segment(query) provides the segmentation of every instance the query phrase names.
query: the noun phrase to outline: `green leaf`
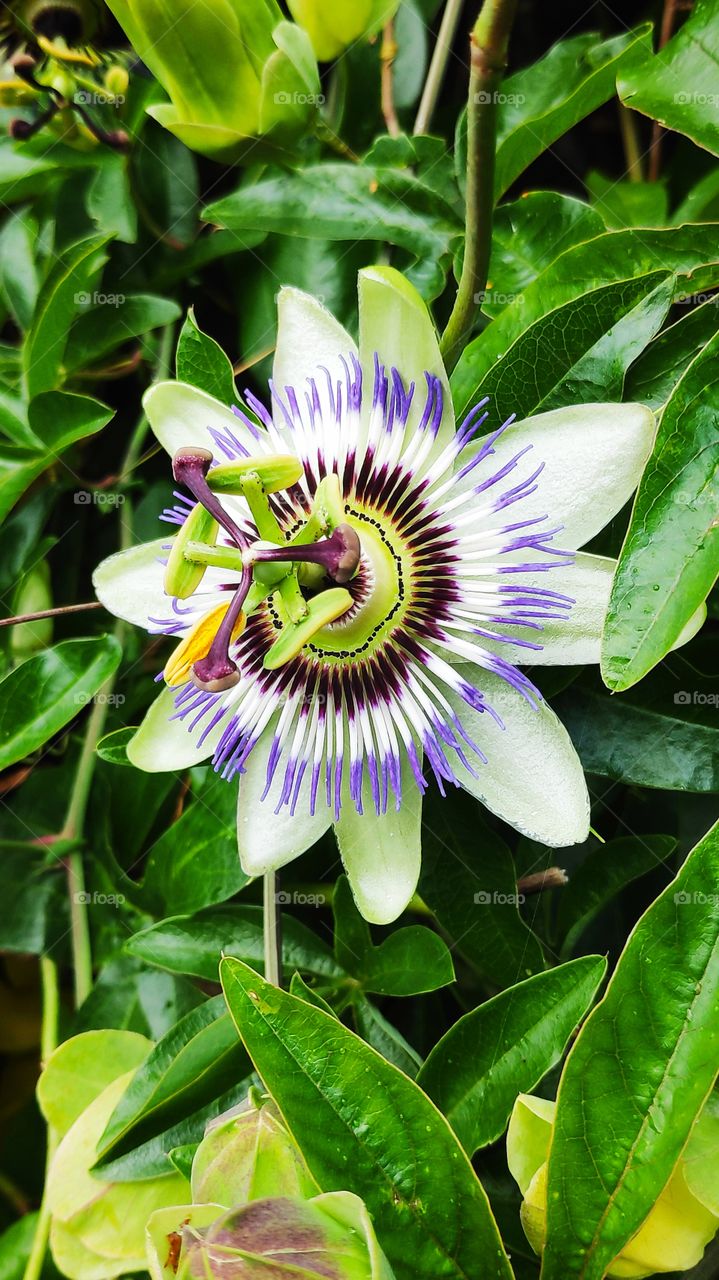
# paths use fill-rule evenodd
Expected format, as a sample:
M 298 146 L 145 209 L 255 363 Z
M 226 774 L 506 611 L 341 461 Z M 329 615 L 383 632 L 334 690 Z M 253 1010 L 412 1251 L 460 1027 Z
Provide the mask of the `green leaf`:
M 534 413 L 577 403 L 594 403 L 620 399 L 625 371 L 659 329 L 671 303 L 674 286 L 673 278 L 657 271 L 645 277 L 600 287 L 548 313 L 525 330 L 467 396 L 473 404 L 489 394 L 498 423 L 515 413 L 521 419 Z
M 231 362 L 217 342 L 199 329 L 195 319 L 194 308 L 190 307 L 179 337 L 176 358 L 176 375 L 179 380 L 198 387 L 226 404 L 235 404 L 238 399 Z
M 503 83 L 500 95 L 495 190 L 498 198 L 539 154 L 581 120 L 613 96 L 617 72 L 632 60 L 637 60 L 651 51 L 651 25 L 645 24 L 623 35 L 604 41 L 590 32 L 559 42 L 545 56 L 528 68 L 511 76 Z
M 28 394 L 30 398 L 59 386 L 62 380 L 62 365 L 71 321 L 89 299 L 89 288 L 105 258 L 106 236 L 91 236 L 71 246 L 63 252 L 54 264 L 40 291 L 31 326 L 27 334 L 23 355 L 23 367 Z
M 719 790 L 719 727 L 716 710 L 719 700 L 719 680 L 705 677 L 695 668 L 678 662 L 676 675 L 662 665 L 637 686 L 620 695 L 610 695 L 595 678 L 583 680 L 557 699 L 556 709 L 569 731 L 586 771 L 640 786 L 694 792 L 713 792 Z
M 53 391 L 39 394 L 30 403 L 28 414 L 30 428 L 49 454 L 45 459 L 44 465 L 55 459 L 55 455 L 74 443 L 98 432 L 113 418 L 115 412 L 110 407 L 91 397 L 62 391 Z
M 559 906 L 557 929 L 562 939 L 562 956 L 569 956 L 584 931 L 606 905 L 628 884 L 660 866 L 668 867 L 668 860 L 676 847 L 676 841 L 672 836 L 643 835 L 620 837 L 592 850 L 584 861 L 570 876 L 568 885 L 562 890 Z
M 33 223 L 28 217 L 26 211 L 20 211 L 14 216 L 9 216 L 0 234 L 0 292 L 19 327 L 24 331 L 30 327 L 39 289 L 39 280 L 35 257 L 35 239 Z
M 128 244 L 134 244 L 137 239 L 138 215 L 132 192 L 129 174 L 130 157 L 102 147 L 98 156 L 99 165 L 87 190 L 87 210 L 97 227 L 98 232 Z
M 416 262 L 406 273 L 426 299 L 434 298 L 444 288 L 443 260 L 447 259 L 453 241 L 462 231 L 457 213 L 441 196 L 409 173 L 364 165 L 330 163 L 306 167 L 301 173 L 265 178 L 250 186 L 246 185 L 204 209 L 203 218 L 234 231 L 259 230 L 287 235 L 345 241 L 386 241 L 408 251 Z
M 137 731 L 132 727 L 127 727 L 111 732 L 100 739 L 96 748 L 97 756 L 109 763 L 131 767 L 126 752 L 127 745 Z
M 104 1164 L 110 1156 L 114 1159 L 182 1120 L 224 1093 L 236 1082 L 248 1074 L 247 1056 L 238 1040 L 221 996 L 217 996 L 189 1012 L 155 1045 L 137 1071 L 116 1106 L 97 1145 L 98 1157 Z
M 492 235 L 492 249 L 487 288 L 481 307 L 486 314 L 494 316 L 515 300 L 530 283 L 563 252 L 576 245 L 599 235 L 606 229 L 600 215 L 583 201 L 552 191 L 529 192 L 517 200 L 500 206 L 495 212 Z
M 173 301 L 150 294 L 125 295 L 109 293 L 101 296 L 106 299 L 82 312 L 71 328 L 64 359 L 65 374 L 69 376 L 95 363 L 116 350 L 122 345 L 141 337 L 152 330 L 172 324 L 181 314 L 179 306 Z
M 668 221 L 668 191 L 662 182 L 620 181 L 592 170 L 585 178 L 586 184 L 592 204 L 610 229 L 622 229 L 633 226 L 665 226 Z
M 615 1257 L 641 1225 L 667 1182 L 717 1075 L 716 1021 L 719 1010 L 719 827 L 715 826 L 690 854 L 680 873 L 635 926 L 602 1000 L 583 1027 L 568 1058 L 560 1084 L 548 1170 L 547 1201 L 547 1239 L 542 1268 L 543 1280 L 564 1280 L 567 1275 L 600 1280 Z
M 0 139 L 0 200 L 9 205 L 21 202 L 30 196 L 41 195 L 61 181 L 63 174 L 75 170 L 92 168 L 97 161 L 93 152 L 85 153 L 59 143 L 32 150 L 27 146 L 19 147 L 7 134 Z
M 96 638 L 76 639 L 63 642 L 29 659 L 0 680 L 0 768 L 5 768 L 35 751 L 57 733 L 85 707 L 119 665 L 122 651 L 117 641 L 111 635 Z
M 416 1085 L 332 1017 L 273 987 L 236 959 L 224 959 L 221 974 L 227 1002 L 240 1035 L 322 1191 L 348 1189 L 364 1199 L 397 1280 L 463 1280 L 480 1275 L 486 1280 L 513 1276 L 484 1192 L 446 1121 Z
M 695 610 L 705 601 L 719 571 L 719 361 L 719 333 L 687 368 L 664 409 L 652 455 L 642 477 L 613 583 L 603 638 L 601 667 L 604 680 L 615 691 L 625 690 L 637 682 L 668 653 Z
M 562 1057 L 573 1034 L 589 1008 L 606 973 L 606 960 L 590 955 L 535 976 L 503 992 L 458 1020 L 434 1047 L 416 1080 L 443 1111 L 469 1155 L 493 1142 L 504 1132 L 518 1093 L 530 1091 Z
M 2 864 L 2 883 L 4 910 L 0 924 L 0 950 L 39 955 L 55 946 L 66 933 L 68 921 L 66 886 L 63 882 L 62 849 L 55 842 L 51 853 L 29 843 L 2 841 L 0 845 L 0 860 Z
M 379 1053 L 411 1079 L 415 1079 L 422 1062 L 421 1057 L 394 1026 L 385 1018 L 378 1008 L 359 992 L 353 999 L 353 1009 L 358 1034 Z
M 126 944 L 127 950 L 147 963 L 217 983 L 219 963 L 223 952 L 238 956 L 257 968 L 262 968 L 264 958 L 262 908 L 257 906 L 238 906 L 212 907 L 193 916 L 184 916 L 163 920 L 134 935 Z M 328 947 L 307 928 L 291 916 L 283 916 L 283 965 L 288 974 L 299 969 L 327 986 L 346 978 L 346 971 L 333 957 Z
M 515 874 L 509 848 L 483 821 L 479 804 L 463 791 L 444 799 L 428 795 L 425 800 L 425 822 L 423 834 L 423 861 L 419 892 L 446 933 L 455 941 L 455 946 L 482 974 L 501 987 L 513 986 L 518 980 L 544 969 L 544 961 L 540 942 L 520 918 Z
M 441 938 L 430 929 L 420 926 L 412 926 L 394 931 L 378 947 L 372 944 L 369 928 L 356 908 L 349 882 L 344 875 L 337 880 L 333 902 L 335 922 L 335 954 L 339 964 L 357 980 L 365 991 L 386 995 L 407 996 L 433 991 L 454 981 L 454 970 L 450 953 Z
M 618 78 L 618 92 L 626 105 L 689 137 L 700 146 L 719 156 L 719 128 L 716 122 L 716 94 L 719 69 L 719 31 L 714 0 L 697 0 L 692 12 L 677 34 L 652 59 L 621 69 Z
M 631 277 L 638 278 L 659 271 L 678 276 L 674 301 L 719 283 L 719 263 L 716 250 L 717 224 L 658 229 L 611 231 L 568 249 L 538 276 L 465 350 L 451 378 L 456 413 L 460 420 L 474 404 L 472 397 L 496 362 L 535 321 L 560 307 L 604 285 L 621 283 Z
M 208 769 L 194 800 L 184 811 L 179 819 L 168 828 L 154 845 L 148 858 L 141 891 L 153 914 L 172 915 L 196 911 L 210 904 L 219 903 L 239 891 L 249 880 L 240 867 L 236 838 L 236 788 Z
M 626 399 L 643 403 L 654 409 L 659 409 L 665 404 L 689 365 L 719 329 L 719 308 L 715 295 L 663 330 L 650 344 L 628 372 L 625 388 Z
M 92 1102 L 106 1087 L 120 1076 L 139 1067 L 153 1044 L 144 1036 L 124 1030 L 105 1029 L 89 1031 L 66 1040 L 52 1053 L 41 1074 L 37 1089 L 38 1102 L 43 1115 L 58 1137 L 64 1135 Z

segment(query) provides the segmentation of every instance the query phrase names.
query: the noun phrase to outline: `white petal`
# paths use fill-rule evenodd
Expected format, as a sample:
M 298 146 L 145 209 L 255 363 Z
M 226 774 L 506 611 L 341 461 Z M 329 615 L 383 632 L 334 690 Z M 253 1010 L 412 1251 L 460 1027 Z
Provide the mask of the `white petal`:
M 165 617 L 171 615 L 171 599 L 163 589 L 165 567 L 161 560 L 167 558 L 167 548 L 173 537 L 169 531 L 166 537 L 136 546 L 106 558 L 94 571 L 93 584 L 96 595 L 103 605 L 117 617 L 147 629 L 149 617 Z
M 212 755 L 224 727 L 222 722 L 205 740 L 200 748 L 197 744 L 202 731 L 201 725 L 190 731 L 187 720 L 171 720 L 175 710 L 174 692 L 166 687 L 151 705 L 142 723 L 127 747 L 127 757 L 133 765 L 147 772 L 160 772 L 181 771 L 200 763 Z
M 251 456 L 262 451 L 253 435 L 229 407 L 202 390 L 189 384 L 176 381 L 165 381 L 152 386 L 143 397 L 144 409 L 155 436 L 172 457 L 180 448 L 188 446 L 210 449 L 223 458 L 209 433 L 211 429 L 223 432 L 230 431 Z
M 637 486 L 652 447 L 656 421 L 651 410 L 640 404 L 587 404 L 547 412 L 519 422 L 505 431 L 494 447 L 494 454 L 483 466 L 497 470 L 528 444 L 534 446 L 525 459 L 525 467 L 545 464 L 535 493 L 519 501 L 510 509 L 517 520 L 546 515 L 553 526 L 563 524 L 563 530 L 555 540 L 557 546 L 574 549 L 583 545 L 598 533 L 629 499 Z M 461 454 L 459 466 L 467 462 L 470 449 Z
M 441 379 L 443 391 L 443 413 L 441 425 L 430 456 L 435 458 L 454 437 L 455 423 L 451 392 L 441 355 L 436 331 L 427 306 L 417 291 L 399 271 L 389 267 L 375 266 L 359 271 L 360 358 L 363 370 L 364 388 L 363 402 L 365 409 L 372 404 L 374 357 L 375 351 L 386 368 L 396 367 L 405 383 L 415 382 L 415 392 L 407 423 L 407 440 L 411 439 L 424 411 L 426 387 L 425 371 Z
M 307 850 L 321 837 L 331 824 L 331 810 L 321 801 L 323 792 L 318 795 L 317 810 L 313 817 L 309 811 L 310 770 L 305 772 L 294 816 L 285 804 L 276 815 L 275 811 L 282 788 L 284 773 L 281 761 L 275 772 L 272 785 L 266 799 L 260 800 L 265 790 L 268 759 L 273 739 L 273 726 L 267 728 L 245 763 L 245 771 L 239 778 L 237 821 L 238 846 L 241 865 L 245 874 L 255 877 L 284 866 Z
M 335 824 L 335 832 L 343 864 L 349 880 L 358 909 L 367 921 L 377 924 L 390 924 L 402 913 L 416 889 L 421 867 L 421 837 L 422 797 L 406 761 L 402 770 L 402 803 L 399 813 L 390 808 L 386 814 L 377 816 L 369 798 L 363 815 L 359 815 L 348 796 L 343 804 L 339 819 Z
M 278 335 L 273 367 L 273 383 L 281 396 L 286 386 L 295 388 L 301 406 L 307 378 L 315 377 L 326 425 L 330 425 L 329 402 L 325 376 L 321 369 L 327 369 L 335 384 L 339 379 L 344 385 L 345 369 L 341 359 L 348 361 L 351 355 L 357 355 L 357 347 L 351 336 L 326 308 L 311 295 L 293 287 L 283 287 L 278 294 Z M 289 444 L 293 435 L 287 429 L 283 414 L 275 403 L 273 407 L 273 418 L 278 429 Z
M 616 563 L 613 559 L 578 552 L 573 565 L 554 569 L 548 573 L 516 575 L 523 585 L 549 589 L 567 595 L 575 601 L 567 615 L 544 623 L 541 633 L 523 627 L 497 626 L 502 633 L 541 644 L 543 649 L 537 651 L 498 642 L 485 642 L 487 647 L 515 665 L 580 665 L 599 662 L 602 634 Z
M 489 714 L 474 711 L 451 689 L 446 694 L 468 734 L 487 757 L 488 764 L 476 763 L 477 779 L 457 761 L 452 761 L 462 786 L 502 819 L 530 838 L 553 847 L 562 847 L 583 841 L 588 837 L 590 812 L 589 797 L 581 764 L 567 731 L 547 703 L 541 703 L 535 711 L 524 697 L 498 676 L 468 664 L 460 669 L 468 681 L 486 693 L 487 700 L 504 721 L 503 730 Z

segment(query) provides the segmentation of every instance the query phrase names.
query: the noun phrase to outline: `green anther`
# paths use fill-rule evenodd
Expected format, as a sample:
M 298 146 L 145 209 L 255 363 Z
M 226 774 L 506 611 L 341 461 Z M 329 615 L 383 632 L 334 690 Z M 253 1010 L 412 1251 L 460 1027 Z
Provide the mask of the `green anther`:
M 302 463 L 293 455 L 274 455 L 267 457 L 252 457 L 240 462 L 219 465 L 210 470 L 207 477 L 208 484 L 211 490 L 216 493 L 238 496 L 245 496 L 243 484 L 248 475 L 256 476 L 259 480 L 264 493 L 271 493 L 291 487 L 300 479 L 303 471 Z
M 187 558 L 185 554 L 186 549 L 191 542 L 215 545 L 220 525 L 199 502 L 187 518 L 173 541 L 164 576 L 164 587 L 167 594 L 183 599 L 190 597 L 200 584 L 206 571 L 207 563 L 197 563 Z
M 263 664 L 267 670 L 276 670 L 298 655 L 304 646 L 310 642 L 317 632 L 342 616 L 351 607 L 353 600 L 349 591 L 342 587 L 335 587 L 321 593 L 307 603 L 307 614 L 301 621 L 287 623 L 266 655 Z
M 229 570 L 235 572 L 242 573 L 244 567 L 241 551 L 236 547 L 208 545 L 197 541 L 191 541 L 184 547 L 184 555 L 187 560 L 195 564 L 215 567 Z

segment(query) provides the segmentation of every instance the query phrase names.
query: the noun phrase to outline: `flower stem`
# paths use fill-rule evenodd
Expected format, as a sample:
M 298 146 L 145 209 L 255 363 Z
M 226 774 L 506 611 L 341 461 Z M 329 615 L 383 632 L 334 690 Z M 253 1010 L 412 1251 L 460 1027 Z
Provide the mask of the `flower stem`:
M 398 51 L 395 35 L 394 20 L 390 19 L 383 29 L 380 54 L 381 72 L 381 108 L 388 134 L 393 137 L 400 135 L 401 129 L 394 102 L 393 79 L 393 65 Z
M 423 134 L 428 132 L 446 68 L 447 63 L 463 6 L 463 0 L 447 0 L 417 114 L 413 129 L 414 135 Z
M 58 1043 L 59 1021 L 59 992 L 58 971 L 56 963 L 47 956 L 41 956 L 40 961 L 43 1006 L 41 1036 L 41 1062 L 46 1063 Z M 45 1189 L 30 1253 L 23 1276 L 23 1280 L 39 1280 L 43 1269 L 50 1229 L 50 1214 L 47 1202 L 47 1175 L 57 1143 L 56 1137 L 52 1129 L 48 1128 L 47 1141 Z
M 509 38 L 518 0 L 485 0 L 470 38 L 470 73 L 467 115 L 467 175 L 464 261 L 456 300 L 441 342 L 441 350 L 447 368 L 451 372 L 471 334 L 473 322 L 485 291 L 490 260 L 494 199 L 494 181 L 497 119 L 497 91 L 505 70 Z
M 265 872 L 263 879 L 263 921 L 265 978 L 279 988 L 282 984 L 282 952 L 281 915 L 278 902 L 279 878 L 275 871 Z

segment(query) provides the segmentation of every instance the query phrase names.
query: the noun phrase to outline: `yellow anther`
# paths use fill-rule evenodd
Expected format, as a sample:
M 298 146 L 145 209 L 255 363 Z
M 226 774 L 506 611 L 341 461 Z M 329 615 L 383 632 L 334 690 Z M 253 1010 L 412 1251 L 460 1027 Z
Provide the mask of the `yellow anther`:
M 189 678 L 192 666 L 197 661 L 207 656 L 216 633 L 229 607 L 229 602 L 218 606 L 202 617 L 182 640 L 169 659 L 164 669 L 163 675 L 167 686 L 174 687 L 182 684 Z M 232 641 L 236 640 L 242 633 L 246 624 L 246 615 L 241 613 L 232 632 Z

